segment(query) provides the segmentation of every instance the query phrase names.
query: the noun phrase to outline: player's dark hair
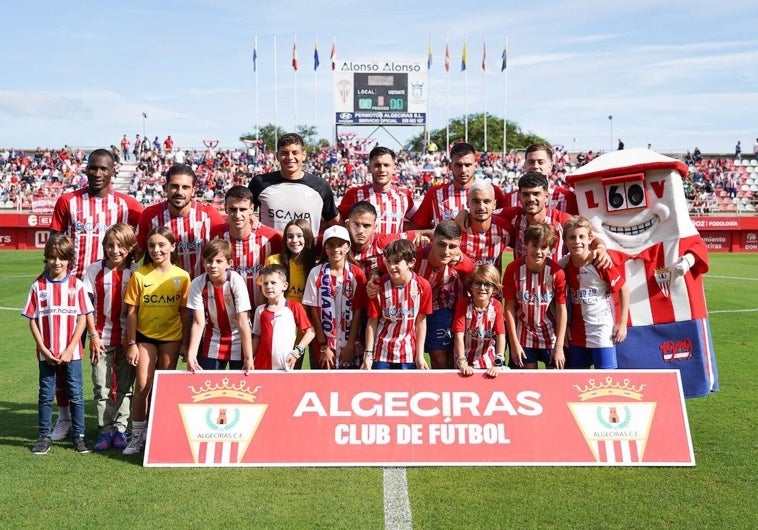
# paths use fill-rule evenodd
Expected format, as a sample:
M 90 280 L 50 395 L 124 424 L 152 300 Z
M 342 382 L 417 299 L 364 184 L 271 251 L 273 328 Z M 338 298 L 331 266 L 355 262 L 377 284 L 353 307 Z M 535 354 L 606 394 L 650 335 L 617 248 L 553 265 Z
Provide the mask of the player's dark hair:
M 416 249 L 413 243 L 406 239 L 399 239 L 389 243 L 384 249 L 383 253 L 386 259 L 396 257 L 409 263 L 415 260 L 417 254 Z
M 247 199 L 253 204 L 253 196 L 252 192 L 248 187 L 240 185 L 236 185 L 229 188 L 225 195 L 225 202 L 231 198 L 243 200 Z
M 462 235 L 461 229 L 458 224 L 451 220 L 444 220 L 439 222 L 435 228 L 433 234 L 435 236 L 446 239 L 461 239 Z
M 157 234 L 167 239 L 172 245 L 176 245 L 176 237 L 170 228 L 164 225 L 153 228 L 147 235 L 146 240 L 146 246 L 147 247 L 147 240 L 153 235 Z M 153 262 L 148 250 L 146 247 L 143 264 L 147 265 Z M 176 246 L 171 254 L 171 263 L 176 264 L 178 260 L 178 251 Z
M 105 157 L 110 159 L 111 163 L 115 163 L 115 158 L 113 154 L 110 150 L 101 148 L 93 150 L 87 157 L 88 163 L 94 157 Z
M 298 145 L 304 148 L 305 147 L 305 143 L 303 139 L 299 134 L 295 133 L 287 133 L 278 138 L 276 148 L 277 152 L 286 146 L 293 145 Z
M 197 186 L 197 177 L 195 172 L 189 164 L 173 164 L 168 170 L 165 175 L 166 181 L 166 187 L 171 179 L 174 175 L 187 175 L 192 177 L 193 181 L 193 186 Z
M 68 271 L 72 269 L 75 257 L 75 250 L 73 241 L 65 234 L 56 233 L 50 235 L 45 245 L 43 262 L 44 264 L 43 272 L 37 277 L 37 280 L 41 279 L 49 274 L 49 269 L 47 264 L 47 260 L 53 258 L 57 258 L 68 261 Z
M 528 146 L 525 152 L 525 156 L 533 152 L 538 151 L 545 151 L 547 154 L 550 161 L 552 161 L 553 157 L 553 151 L 550 145 L 543 143 L 536 143 Z
M 302 267 L 307 275 L 315 265 L 316 260 L 313 248 L 314 246 L 314 235 L 310 224 L 308 220 L 301 218 L 291 220 L 284 226 L 283 235 L 282 250 L 280 254 L 280 262 L 287 272 L 287 279 L 289 270 L 289 262 L 293 260 Z M 304 239 L 304 247 L 299 256 L 293 256 L 286 244 L 288 230 L 292 226 L 296 226 L 302 231 Z
M 358 201 L 351 206 L 348 213 L 348 218 L 355 214 L 356 215 L 371 214 L 375 219 L 379 216 L 374 205 L 367 201 Z
M 396 161 L 397 157 L 396 153 L 392 150 L 386 147 L 381 146 L 377 146 L 372 149 L 369 154 L 369 165 L 373 159 L 380 156 L 386 155 L 390 155 L 393 161 Z
M 547 177 L 541 173 L 532 171 L 524 174 L 519 178 L 518 183 L 518 189 L 520 190 L 524 188 L 531 189 L 529 188 L 543 187 L 547 192 L 549 185 Z
M 212 260 L 217 254 L 222 253 L 227 260 L 231 263 L 233 259 L 232 247 L 229 241 L 215 237 L 214 239 L 205 244 L 203 249 L 202 256 L 203 260 Z
M 461 157 L 470 154 L 476 155 L 476 149 L 471 144 L 464 142 L 460 142 L 453 145 L 450 150 L 450 157 L 451 161 L 454 157 Z

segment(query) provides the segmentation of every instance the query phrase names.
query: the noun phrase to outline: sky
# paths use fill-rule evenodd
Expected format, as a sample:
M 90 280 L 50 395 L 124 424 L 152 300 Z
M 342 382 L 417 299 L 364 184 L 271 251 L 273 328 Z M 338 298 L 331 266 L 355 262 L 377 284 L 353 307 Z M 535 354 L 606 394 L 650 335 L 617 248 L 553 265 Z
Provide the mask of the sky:
M 733 153 L 737 139 L 749 153 L 758 135 L 758 13 L 752 0 L 643 0 L 612 2 L 607 0 L 518 2 L 506 0 L 412 2 L 406 1 L 291 0 L 284 2 L 249 0 L 76 1 L 38 0 L 3 4 L 2 73 L 0 88 L 0 146 L 21 148 L 75 146 L 88 148 L 117 144 L 122 135 L 173 136 L 176 146 L 199 148 L 206 139 L 218 139 L 221 146 L 240 147 L 239 136 L 274 121 L 287 132 L 299 125 L 316 125 L 319 138 L 334 138 L 333 86 L 329 55 L 334 41 L 339 61 L 415 61 L 426 67 L 429 45 L 433 48 L 429 87 L 428 125 L 443 130 L 447 119 L 484 111 L 514 121 L 522 128 L 575 151 L 608 150 L 621 138 L 627 147 L 651 146 L 659 152 L 684 152 L 698 146 L 705 153 Z M 353 128 L 359 138 L 369 135 L 392 149 L 423 130 L 419 127 Z M 469 54 L 465 74 L 459 70 L 464 40 Z M 501 73 L 501 52 L 508 41 L 508 68 Z M 318 40 L 320 67 L 313 72 L 314 41 Z M 291 69 L 293 42 L 297 41 L 298 72 Z M 443 67 L 446 42 L 450 52 L 450 72 Z M 486 73 L 481 69 L 483 41 L 487 51 Z M 255 34 L 258 54 L 255 73 L 252 59 Z

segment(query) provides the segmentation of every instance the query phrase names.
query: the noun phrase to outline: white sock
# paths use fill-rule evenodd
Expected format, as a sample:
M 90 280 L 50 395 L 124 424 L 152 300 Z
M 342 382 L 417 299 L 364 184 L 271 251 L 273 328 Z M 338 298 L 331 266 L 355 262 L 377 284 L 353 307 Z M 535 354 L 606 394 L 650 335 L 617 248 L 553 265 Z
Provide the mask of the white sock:
M 62 420 L 67 421 L 71 421 L 71 417 L 70 410 L 69 406 L 62 406 L 58 408 L 59 412 L 59 419 Z
M 144 421 L 133 421 L 133 432 L 140 432 L 145 430 L 146 426 L 146 420 L 142 420 Z

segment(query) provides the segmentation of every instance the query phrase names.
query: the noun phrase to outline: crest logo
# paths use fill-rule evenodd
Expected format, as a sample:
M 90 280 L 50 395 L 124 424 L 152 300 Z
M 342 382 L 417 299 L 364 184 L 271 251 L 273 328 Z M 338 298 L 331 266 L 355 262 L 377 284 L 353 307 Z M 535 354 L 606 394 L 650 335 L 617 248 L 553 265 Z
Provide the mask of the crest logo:
M 655 280 L 659 287 L 662 293 L 665 297 L 669 297 L 670 290 L 671 274 L 670 269 L 663 267 L 659 268 L 655 268 L 654 275 Z
M 260 386 L 251 389 L 243 379 L 237 384 L 231 383 L 229 378 L 224 378 L 218 385 L 207 381 L 198 389 L 190 385 L 191 403 L 178 404 L 188 442 L 190 446 L 195 464 L 214 466 L 221 464 L 236 464 L 241 462 L 269 405 L 255 403 Z
M 419 99 L 423 97 L 424 83 L 422 82 L 414 82 L 416 83 L 411 83 L 411 93 L 413 97 Z
M 656 402 L 642 402 L 644 385 L 637 387 L 631 384 L 629 379 L 625 379 L 621 382 L 615 382 L 612 376 L 607 376 L 604 381 L 596 383 L 595 379 L 590 379 L 587 386 L 573 386 L 578 392 L 579 402 L 569 402 L 568 406 L 596 462 L 608 464 L 621 463 L 644 463 L 644 454 L 656 406 Z
M 348 80 L 344 79 L 337 82 L 337 87 L 339 96 L 343 104 L 347 103 L 348 98 L 351 94 L 352 90 L 352 83 Z

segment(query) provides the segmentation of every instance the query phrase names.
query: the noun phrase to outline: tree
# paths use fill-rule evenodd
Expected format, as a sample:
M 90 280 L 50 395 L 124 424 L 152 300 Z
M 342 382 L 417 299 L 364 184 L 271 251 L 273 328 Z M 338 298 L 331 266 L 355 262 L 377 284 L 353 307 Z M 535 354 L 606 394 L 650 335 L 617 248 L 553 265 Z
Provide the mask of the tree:
M 533 143 L 550 143 L 533 132 L 524 133 L 518 124 L 507 119 L 507 150 L 522 149 Z M 487 114 L 487 150 L 491 152 L 502 152 L 503 138 L 503 119 Z M 484 149 L 484 113 L 468 115 L 468 141 L 480 151 Z M 451 143 L 465 140 L 465 116 L 449 120 L 449 137 Z M 430 132 L 430 141 L 436 144 L 441 149 L 445 149 L 446 143 L 446 128 L 436 129 Z M 422 133 L 410 139 L 405 147 L 412 151 L 425 151 L 425 139 Z
M 255 132 L 250 133 L 246 133 L 240 136 L 240 140 L 254 140 L 258 137 L 263 140 L 264 145 L 264 149 L 269 149 L 274 150 L 276 147 L 276 140 L 287 132 L 283 129 L 270 123 L 259 128 L 257 137 Z

